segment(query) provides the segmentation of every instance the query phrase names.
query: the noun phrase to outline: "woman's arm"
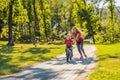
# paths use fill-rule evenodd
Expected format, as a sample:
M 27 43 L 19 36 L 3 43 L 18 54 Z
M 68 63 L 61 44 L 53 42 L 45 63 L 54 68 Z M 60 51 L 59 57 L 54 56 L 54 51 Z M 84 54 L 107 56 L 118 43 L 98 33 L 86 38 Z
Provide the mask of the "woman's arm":
M 79 31 L 76 36 L 76 40 L 78 40 L 80 38 L 81 34 Z
M 76 38 L 74 39 L 77 40 L 78 40 L 80 35 L 81 34 L 77 34 Z

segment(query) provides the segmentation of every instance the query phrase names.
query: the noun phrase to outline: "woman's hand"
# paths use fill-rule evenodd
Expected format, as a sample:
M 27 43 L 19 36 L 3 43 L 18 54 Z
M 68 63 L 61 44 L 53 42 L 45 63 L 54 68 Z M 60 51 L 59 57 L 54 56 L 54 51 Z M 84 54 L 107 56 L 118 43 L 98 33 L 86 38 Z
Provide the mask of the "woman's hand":
M 77 34 L 76 39 L 76 41 L 79 40 L 80 36 L 80 34 Z

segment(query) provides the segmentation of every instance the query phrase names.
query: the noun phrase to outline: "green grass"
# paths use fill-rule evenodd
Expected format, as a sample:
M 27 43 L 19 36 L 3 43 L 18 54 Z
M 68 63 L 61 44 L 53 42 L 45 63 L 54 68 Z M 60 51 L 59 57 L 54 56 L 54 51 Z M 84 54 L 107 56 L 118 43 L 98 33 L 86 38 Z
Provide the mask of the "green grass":
M 39 62 L 43 62 L 51 59 L 52 58 L 53 58 L 62 53 L 65 51 L 65 46 L 63 45 L 47 44 L 37 45 L 37 47 L 33 47 L 35 46 L 31 44 L 16 44 L 16 45 L 12 47 L 10 46 L 6 46 L 7 42 L 0 41 L 0 75 L 5 75 L 14 73 L 20 71 L 20 69 L 25 67 Z
M 120 80 L 120 44 L 112 44 L 110 45 L 97 45 L 97 50 L 96 54 L 98 58 L 98 63 L 97 64 L 96 71 L 92 73 L 89 77 L 89 80 Z

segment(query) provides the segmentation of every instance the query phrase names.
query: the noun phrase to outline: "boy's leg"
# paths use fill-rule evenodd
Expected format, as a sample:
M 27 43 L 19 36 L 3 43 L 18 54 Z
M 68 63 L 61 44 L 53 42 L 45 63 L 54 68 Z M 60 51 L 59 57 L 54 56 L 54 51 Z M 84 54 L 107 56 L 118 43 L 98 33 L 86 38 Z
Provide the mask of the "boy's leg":
M 68 56 L 69 58 L 69 56 L 67 48 L 66 49 L 66 59 L 67 63 L 69 60 Z
M 73 55 L 72 46 L 70 48 L 70 60 L 72 60 Z
M 71 55 L 73 58 L 73 53 L 72 46 L 70 47 Z

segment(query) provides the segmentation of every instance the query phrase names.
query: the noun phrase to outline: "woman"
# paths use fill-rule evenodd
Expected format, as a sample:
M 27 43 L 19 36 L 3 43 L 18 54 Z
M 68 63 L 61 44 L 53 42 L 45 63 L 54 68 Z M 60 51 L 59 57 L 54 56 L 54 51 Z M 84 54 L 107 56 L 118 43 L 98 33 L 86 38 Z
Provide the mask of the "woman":
M 87 57 L 87 55 L 85 53 L 84 49 L 83 49 L 83 37 L 82 37 L 82 32 L 78 30 L 76 27 L 74 27 L 72 28 L 72 35 L 71 36 L 75 38 L 76 43 L 78 50 L 80 54 L 81 55 L 80 58 L 83 58 L 83 55 L 84 55 L 84 57 Z M 82 54 L 83 53 L 83 54 Z

